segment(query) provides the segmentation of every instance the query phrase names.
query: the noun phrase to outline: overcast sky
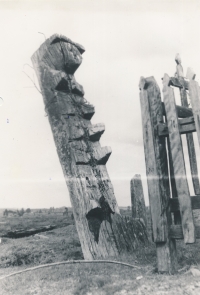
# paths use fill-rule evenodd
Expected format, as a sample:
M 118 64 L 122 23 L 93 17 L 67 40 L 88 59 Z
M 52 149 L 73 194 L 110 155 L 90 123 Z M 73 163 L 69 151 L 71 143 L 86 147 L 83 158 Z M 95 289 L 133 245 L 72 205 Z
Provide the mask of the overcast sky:
M 190 65 L 197 73 L 196 81 L 200 80 L 200 1 L 174 1 L 92 0 L 66 0 L 64 1 L 12 1 L 0 1 L 0 34 L 1 38 L 0 53 L 0 96 L 3 100 L 0 109 L 0 207 L 32 208 L 70 206 L 70 199 L 56 151 L 47 117 L 45 115 L 42 96 L 36 89 L 24 72 L 37 81 L 36 75 L 31 67 L 31 56 L 45 40 L 44 35 L 48 38 L 55 33 L 62 34 L 83 45 L 87 51 L 83 54 L 83 62 L 75 74 L 77 82 L 84 86 L 85 98 L 94 105 L 96 112 L 92 119 L 92 123 L 105 123 L 106 130 L 101 139 L 101 146 L 111 146 L 113 152 L 107 164 L 108 171 L 113 185 L 119 206 L 130 206 L 130 179 L 136 174 L 141 174 L 143 181 L 146 201 L 148 205 L 145 175 L 145 166 L 141 124 L 141 117 L 138 85 L 140 77 L 154 76 L 162 89 L 161 79 L 166 72 L 173 77 L 176 65 L 174 60 L 176 53 L 180 53 L 185 72 Z M 199 147 L 196 143 L 198 158 L 199 156 Z

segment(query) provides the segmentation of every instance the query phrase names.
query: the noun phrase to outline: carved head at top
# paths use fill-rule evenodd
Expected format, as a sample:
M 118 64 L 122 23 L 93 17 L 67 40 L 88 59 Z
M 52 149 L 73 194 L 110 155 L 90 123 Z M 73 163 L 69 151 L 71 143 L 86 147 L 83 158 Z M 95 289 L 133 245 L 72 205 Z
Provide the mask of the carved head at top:
M 80 65 L 82 61 L 82 54 L 85 50 L 83 46 L 70 40 L 70 39 L 66 37 L 61 35 L 55 34 L 49 38 L 41 45 L 39 49 L 40 55 L 40 60 L 48 66 L 54 70 L 63 71 L 69 74 L 73 74 Z

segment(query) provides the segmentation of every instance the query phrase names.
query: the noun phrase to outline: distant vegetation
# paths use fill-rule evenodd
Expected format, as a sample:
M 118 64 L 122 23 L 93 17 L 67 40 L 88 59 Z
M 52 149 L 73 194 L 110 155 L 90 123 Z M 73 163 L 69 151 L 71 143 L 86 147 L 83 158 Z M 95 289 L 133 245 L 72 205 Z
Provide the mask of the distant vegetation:
M 29 208 L 28 207 L 25 211 L 22 207 L 22 209 L 16 211 L 5 209 L 3 213 L 3 216 L 8 217 L 8 215 L 11 215 L 9 214 L 14 215 L 23 216 L 25 212 L 26 213 L 31 213 L 31 209 Z
M 199 285 L 199 277 L 193 277 L 190 275 L 162 276 L 154 273 L 156 265 L 156 252 L 154 243 L 150 243 L 148 247 L 136 249 L 136 251 L 128 256 L 120 255 L 117 260 L 143 267 L 141 270 L 118 266 L 104 264 L 86 265 L 66 265 L 54 267 L 50 267 L 35 271 L 29 272 L 8 278 L 0 282 L 1 295 L 14 294 L 18 295 L 25 294 L 45 294 L 80 295 L 91 294 L 96 295 L 119 294 L 161 294 L 163 289 L 170 294 L 183 294 L 178 292 L 170 293 L 171 288 L 183 286 L 185 288 L 195 279 Z M 73 216 L 72 207 L 67 209 L 63 208 L 55 208 L 49 212 L 49 209 L 26 209 L 21 216 L 15 213 L 24 211 L 22 210 L 13 210 L 15 214 L 9 214 L 5 213 L 9 209 L 0 210 L 0 237 L 7 232 L 22 229 L 26 230 L 54 224 L 57 228 L 49 231 L 18 239 L 2 238 L 0 246 L 0 277 L 13 272 L 22 270 L 23 268 L 67 260 L 79 260 L 83 259 L 82 251 L 74 221 L 71 217 Z M 200 262 L 199 242 L 191 245 L 184 245 L 184 241 L 177 241 L 178 251 L 178 259 L 180 267 L 188 269 L 190 265 L 198 265 Z M 120 209 L 121 214 L 130 217 L 132 209 L 124 207 Z M 110 261 L 117 258 L 109 257 Z M 64 214 L 67 210 L 68 214 Z

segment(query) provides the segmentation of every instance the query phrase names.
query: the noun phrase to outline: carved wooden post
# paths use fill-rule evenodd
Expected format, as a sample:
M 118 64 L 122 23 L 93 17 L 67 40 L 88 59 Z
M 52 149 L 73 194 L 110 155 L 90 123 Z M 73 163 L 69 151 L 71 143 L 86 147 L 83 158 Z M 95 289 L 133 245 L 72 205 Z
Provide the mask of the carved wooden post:
M 83 87 L 76 82 L 74 75 L 76 70 L 82 62 L 82 55 L 84 48 L 80 45 L 61 35 L 56 34 L 46 40 L 34 54 L 32 58 L 33 65 L 38 77 L 39 82 L 43 97 L 46 112 L 47 112 L 58 154 L 70 195 L 76 225 L 85 259 L 93 259 L 98 257 L 115 256 L 124 250 L 131 250 L 134 242 L 134 235 L 128 235 L 127 226 L 122 220 L 116 200 L 111 182 L 105 165 L 111 153 L 111 147 L 100 147 L 99 140 L 105 128 L 103 124 L 92 125 L 90 121 L 95 112 L 94 107 L 85 100 L 84 95 Z
M 136 174 L 131 181 L 131 194 L 132 212 L 132 217 L 142 219 L 144 222 L 144 224 L 147 228 L 147 223 L 146 208 L 144 199 L 143 186 L 142 188 L 141 176 L 138 174 Z

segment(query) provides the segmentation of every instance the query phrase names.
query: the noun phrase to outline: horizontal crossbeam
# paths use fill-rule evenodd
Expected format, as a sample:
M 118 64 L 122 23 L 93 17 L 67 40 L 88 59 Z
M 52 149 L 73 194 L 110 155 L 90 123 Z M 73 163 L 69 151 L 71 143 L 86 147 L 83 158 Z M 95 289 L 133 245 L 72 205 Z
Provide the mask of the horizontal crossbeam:
M 188 89 L 188 84 L 189 84 L 187 80 L 183 79 L 182 80 L 183 82 L 181 83 L 180 80 L 181 79 L 179 79 L 175 77 L 170 77 L 170 85 L 175 87 L 182 88 L 183 88 L 184 85 L 184 87 L 187 91 Z M 183 83 L 183 85 L 182 84 Z
M 195 123 L 194 122 L 194 118 L 192 117 L 188 117 L 190 118 L 179 119 L 179 130 L 180 134 L 184 134 L 194 132 L 196 131 Z M 162 123 L 158 125 L 158 132 L 159 136 L 168 136 L 169 134 L 168 127 L 166 123 Z
M 171 212 L 176 212 L 180 210 L 179 205 L 179 203 L 178 198 L 171 198 L 170 201 Z M 196 196 L 191 196 L 191 201 L 193 211 L 195 209 L 200 209 L 200 195 Z
M 193 112 L 191 108 L 181 106 L 177 105 L 176 104 L 176 109 L 178 118 L 185 118 L 193 116 Z M 163 116 L 166 116 L 165 107 L 163 102 L 162 101 Z
M 170 237 L 176 239 L 181 239 L 185 238 L 183 236 L 182 226 L 180 225 L 172 225 L 170 228 Z M 195 234 L 197 239 L 200 239 L 200 226 L 195 226 Z

